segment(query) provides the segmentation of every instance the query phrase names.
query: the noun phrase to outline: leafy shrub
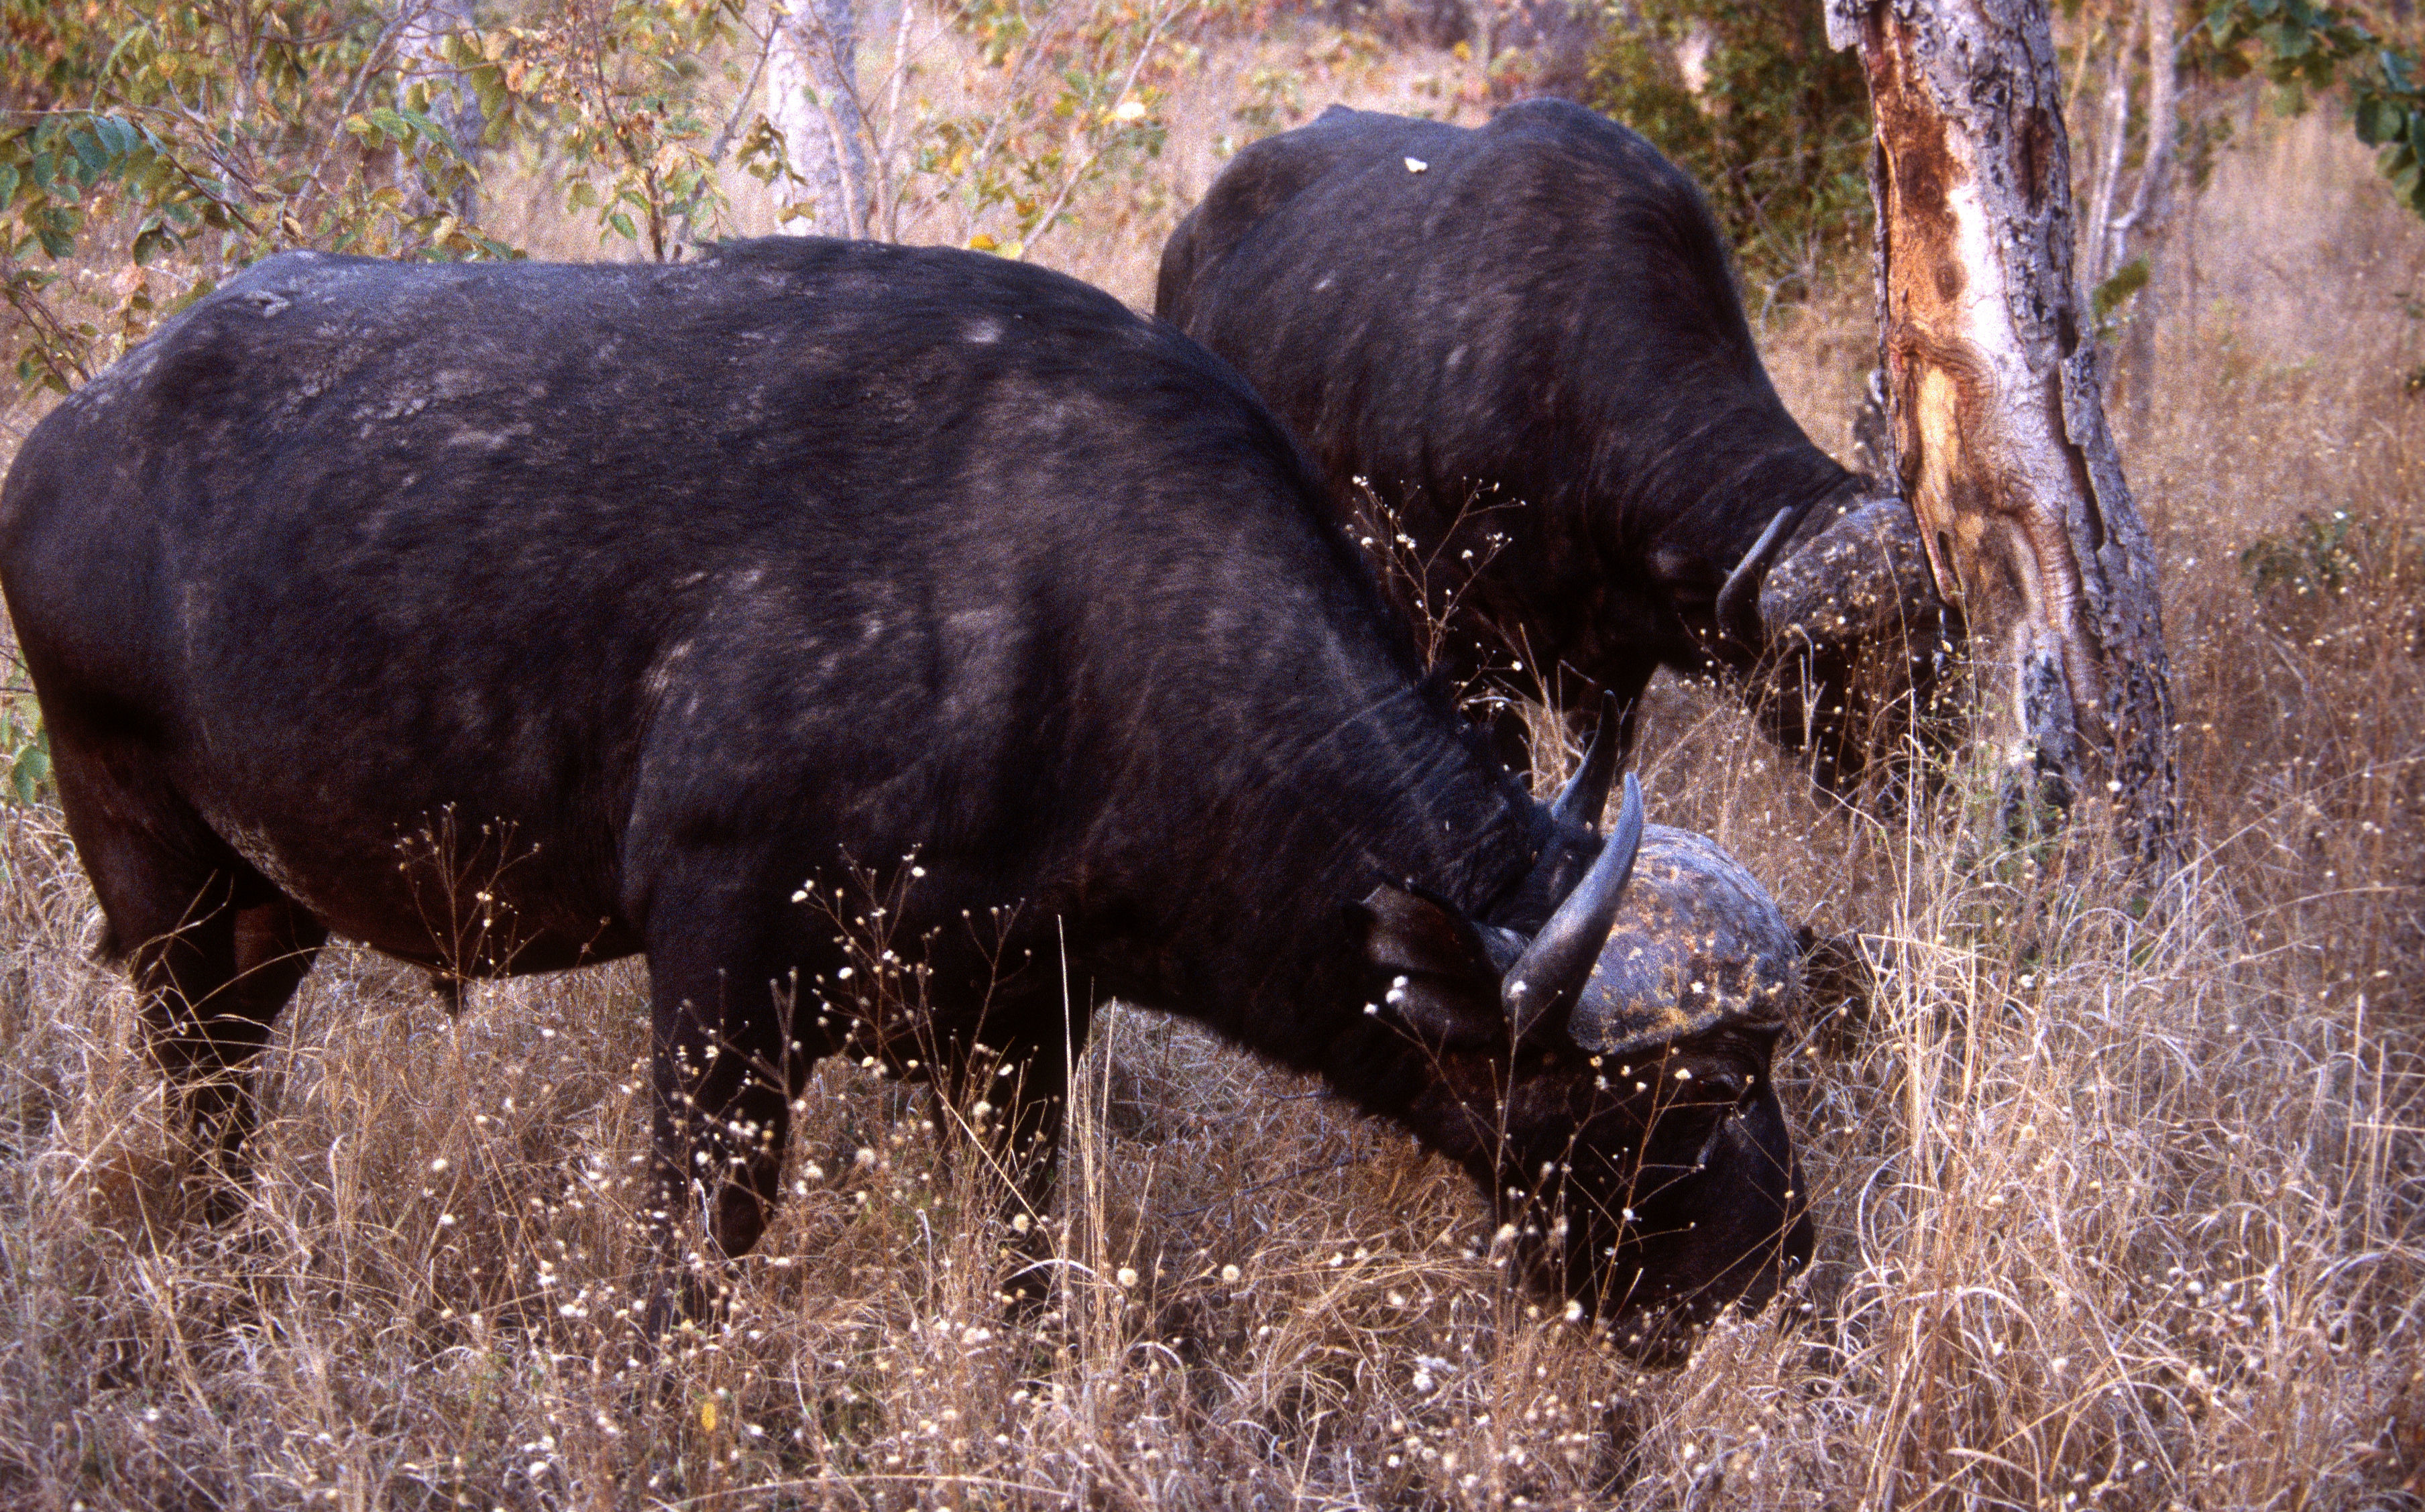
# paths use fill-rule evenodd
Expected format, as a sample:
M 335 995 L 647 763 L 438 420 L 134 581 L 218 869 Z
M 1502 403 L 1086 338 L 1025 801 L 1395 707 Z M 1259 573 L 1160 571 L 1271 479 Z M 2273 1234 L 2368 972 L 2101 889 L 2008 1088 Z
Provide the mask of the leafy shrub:
M 894 212 L 887 234 L 908 237 L 933 217 L 956 222 L 955 240 L 1014 256 L 1028 255 L 1042 239 L 1070 222 L 1070 205 L 1080 194 L 1116 182 L 1147 193 L 1147 169 L 1162 153 L 1167 131 L 1157 113 L 1174 65 L 1171 31 L 1192 9 L 1188 0 L 964 0 L 950 15 L 951 24 L 981 43 L 985 60 L 1000 78 L 1001 94 L 974 110 L 941 111 L 922 101 L 885 121 L 882 140 L 901 143 L 904 162 L 889 169 Z
M 13 697 L 0 702 L 0 804 L 32 805 L 46 800 L 50 793 L 52 773 L 47 733 L 29 701 L 22 704 Z
M 2293 104 L 2303 103 L 2306 91 L 2340 86 L 2348 92 L 2355 135 L 2365 144 L 2379 148 L 2377 167 L 2403 204 L 2425 217 L 2425 84 L 2416 54 L 2376 35 L 2353 10 L 2316 0 L 2214 0 L 2203 25 L 2190 34 L 2192 62 L 2223 77 L 2236 79 L 2260 68 L 2272 83 L 2292 93 Z
M 525 8 L 522 23 L 449 36 L 442 51 L 477 97 L 491 137 L 520 136 L 530 149 L 551 153 L 569 214 L 592 213 L 602 233 L 641 245 L 654 260 L 666 260 L 697 221 L 716 224 L 726 205 L 715 173 L 716 153 L 702 91 L 711 72 L 700 59 L 721 54 L 740 34 L 742 0 L 546 0 Z M 741 84 L 741 71 L 728 56 L 720 72 L 729 84 Z
M 0 0 L 0 291 L 17 320 L 16 374 L 26 386 L 68 391 L 148 332 L 153 320 L 209 291 L 231 269 L 296 246 L 375 255 L 499 256 L 506 252 L 444 209 L 471 173 L 446 132 L 409 95 L 398 102 L 395 19 L 372 0 L 233 0 L 174 6 L 119 0 L 59 7 L 47 0 Z M 62 286 L 66 264 L 83 249 L 131 265 L 104 288 Z
M 2303 512 L 2288 528 L 2258 538 L 2239 555 L 2241 571 L 2258 603 L 2261 622 L 2268 630 L 2318 650 L 2338 643 L 2362 644 L 2386 633 L 2399 638 L 2412 655 L 2425 650 L 2418 634 L 2425 629 L 2425 525 L 2361 518 L 2346 507 L 2321 516 Z M 2333 632 L 2326 633 L 2326 618 L 2343 605 L 2353 610 Z
M 1587 103 L 1641 133 L 1700 185 L 1749 281 L 1771 294 L 1808 293 L 1834 256 L 1864 241 L 1872 212 L 1865 170 L 1871 130 L 1866 84 L 1856 54 L 1828 49 L 1820 7 L 1766 5 L 1759 0 L 1638 0 L 1635 24 L 1613 24 L 1590 59 Z
M 2258 539 L 2242 552 L 2240 562 L 2254 592 L 2262 597 L 2280 595 L 2321 601 L 2344 597 L 2363 573 L 2350 544 L 2352 516 L 2348 510 L 2336 510 L 2323 520 L 2304 513 L 2290 529 Z

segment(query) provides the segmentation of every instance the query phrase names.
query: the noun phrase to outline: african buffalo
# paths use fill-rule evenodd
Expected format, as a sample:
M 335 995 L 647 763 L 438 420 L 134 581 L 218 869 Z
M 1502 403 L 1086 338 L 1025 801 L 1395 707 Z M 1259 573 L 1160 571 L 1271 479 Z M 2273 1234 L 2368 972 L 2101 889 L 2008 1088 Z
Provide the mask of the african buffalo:
M 1811 1242 L 1768 1061 L 1798 970 L 1793 940 L 1759 885 L 1698 836 L 1643 829 L 1637 796 L 1607 845 L 1593 831 L 1615 765 L 1603 751 L 1555 807 L 1535 803 L 1457 717 L 1323 505 L 1291 439 L 1233 373 L 1192 342 L 1066 277 L 974 253 L 782 238 L 670 266 L 414 265 L 292 252 L 251 268 L 70 399 L 28 438 L 0 494 L 0 582 L 51 731 L 66 821 L 151 1011 L 158 1055 L 224 1164 L 252 1118 L 240 1070 L 332 930 L 450 976 L 560 969 L 645 951 L 650 978 L 659 1244 L 689 1208 L 725 1256 L 751 1247 L 776 1198 L 790 1106 L 811 1062 L 848 1044 L 939 1078 L 970 1106 L 984 1056 L 1026 1068 L 986 1083 L 1004 1146 L 1051 1148 L 1071 1045 L 1112 996 L 1184 1014 L 1397 1121 L 1466 1167 L 1501 1208 L 1545 1199 L 1533 1259 L 1591 1306 L 1698 1311 L 1767 1293 Z M 839 921 L 861 886 L 892 904 L 877 971 Z
M 1911 510 L 1818 451 L 1781 405 L 1757 353 L 1716 226 L 1694 184 L 1631 130 L 1562 100 L 1518 105 L 1477 130 L 1333 107 L 1309 125 L 1257 142 L 1236 157 L 1171 237 L 1161 263 L 1156 312 L 1234 364 L 1308 445 L 1340 511 L 1361 517 L 1367 489 L 1381 509 L 1362 526 L 1395 560 L 1388 587 L 1405 614 L 1447 621 L 1439 656 L 1460 678 L 1574 708 L 1598 708 L 1603 689 L 1629 712 L 1657 667 L 1747 675 L 1753 703 L 1782 745 L 1811 751 L 1814 776 L 1840 790 L 1858 777 L 1879 716 L 1932 684 L 1944 628 Z M 1521 760 L 1521 722 L 1505 720 L 1503 751 Z

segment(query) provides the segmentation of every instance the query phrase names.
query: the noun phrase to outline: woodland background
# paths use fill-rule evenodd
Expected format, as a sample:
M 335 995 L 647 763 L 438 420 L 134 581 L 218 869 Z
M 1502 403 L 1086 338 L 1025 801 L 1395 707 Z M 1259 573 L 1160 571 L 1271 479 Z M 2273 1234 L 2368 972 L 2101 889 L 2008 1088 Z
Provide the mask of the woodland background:
M 476 987 L 451 1019 L 415 973 L 332 946 L 269 1053 L 257 1201 L 223 1230 L 185 1223 L 130 989 L 87 958 L 99 921 L 52 803 L 38 714 L 12 668 L 0 711 L 0 1504 L 36 1507 L 1797 1506 L 2425 1507 L 2425 248 L 2410 116 L 2410 11 L 2240 3 L 2219 14 L 2084 0 L 2058 13 L 2087 252 L 2126 468 L 2159 546 L 2181 735 L 2190 868 L 2172 910 L 2083 886 L 2065 844 L 1997 830 L 1992 762 L 1959 754 L 1890 819 L 1828 808 L 1716 690 L 1662 680 L 1641 767 L 1660 819 L 1713 833 L 1828 941 L 1818 991 L 1779 1073 L 1817 1196 L 1818 1263 L 1776 1308 L 1720 1324 L 1681 1368 L 1648 1371 L 1517 1288 L 1462 1178 L 1298 1083 L 1149 1012 L 1111 1013 L 1088 1058 L 1052 1232 L 1066 1285 L 1051 1314 L 1013 1327 L 993 1295 L 1008 1234 L 935 1134 L 956 1112 L 842 1065 L 822 1071 L 783 1209 L 725 1323 L 643 1364 L 630 1336 L 645 1005 L 636 966 Z M 908 0 L 858 10 L 847 81 L 781 49 L 768 10 L 711 0 L 499 0 L 472 10 L 356 0 L 0 0 L 0 270 L 9 314 L 1 455 L 66 391 L 238 266 L 290 245 L 401 256 L 642 258 L 804 224 L 1032 257 L 1147 305 L 1161 241 L 1237 147 L 1340 101 L 1473 123 L 1527 92 L 1572 92 L 1632 121 L 1701 178 L 1727 227 L 1772 373 L 1815 441 L 1851 460 L 1854 407 L 1874 357 L 1860 79 L 1801 10 L 1721 0 L 1639 0 L 1602 12 L 1487 1 Z M 768 115 L 772 77 L 810 106 L 864 174 L 843 192 Z M 2406 54 L 2336 42 L 2352 21 Z

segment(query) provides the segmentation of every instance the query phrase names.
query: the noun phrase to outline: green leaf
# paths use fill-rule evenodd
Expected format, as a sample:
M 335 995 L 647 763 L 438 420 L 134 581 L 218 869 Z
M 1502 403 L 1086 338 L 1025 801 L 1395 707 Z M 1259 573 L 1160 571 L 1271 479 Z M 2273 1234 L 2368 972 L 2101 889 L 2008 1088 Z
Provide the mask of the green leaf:
M 2389 99 L 2380 95 L 2369 95 L 2359 100 L 2354 112 L 2354 130 L 2359 140 L 2369 145 L 2380 145 L 2404 134 L 2407 122 L 2405 110 Z
M 130 122 L 117 117 L 102 116 L 95 120 L 95 130 L 114 156 L 123 158 L 135 153 L 144 142 L 142 133 Z
M 2142 256 L 2127 264 L 2095 289 L 2092 296 L 2092 309 L 2100 326 L 2121 306 L 2147 284 L 2150 275 L 2148 258 Z
M 71 134 L 70 146 L 88 175 L 84 181 L 88 184 L 106 169 L 111 155 L 97 133 L 89 128 Z
M 424 111 L 415 109 L 399 112 L 414 135 L 428 143 L 452 147 L 452 139 L 445 128 Z
M 41 789 L 51 781 L 52 764 L 47 743 L 47 731 L 37 732 L 36 743 L 23 751 L 16 764 L 15 777 L 20 794 L 29 805 L 39 800 Z
M 2404 198 L 2411 197 L 2418 189 L 2425 186 L 2425 175 L 2420 175 L 2418 155 L 2412 147 L 2404 144 L 2386 153 L 2385 159 L 2380 166 L 2395 190 Z
M 633 222 L 625 213 L 618 210 L 610 212 L 606 217 L 608 224 L 625 238 L 636 242 L 638 238 L 638 233 Z
M 147 226 L 137 233 L 132 245 L 131 253 L 134 262 L 138 265 L 144 265 L 154 256 L 164 251 L 173 251 L 180 246 L 178 239 L 166 226 L 155 223 Z
M 2278 62 L 2293 62 L 2306 56 L 2315 46 L 2313 35 L 2291 22 L 2275 22 L 2258 29 L 2258 36 Z

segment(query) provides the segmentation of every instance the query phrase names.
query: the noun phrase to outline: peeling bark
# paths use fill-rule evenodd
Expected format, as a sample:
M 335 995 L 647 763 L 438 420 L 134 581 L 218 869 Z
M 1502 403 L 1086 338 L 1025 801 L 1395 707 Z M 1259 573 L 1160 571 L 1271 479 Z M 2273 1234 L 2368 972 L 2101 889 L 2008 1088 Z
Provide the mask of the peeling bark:
M 2107 430 L 2084 299 L 2075 281 L 2070 164 L 2053 48 L 2041 0 L 1827 0 L 1830 42 L 1861 47 L 1877 123 L 1871 175 L 1878 204 L 1878 290 L 1894 473 L 1919 518 L 1941 594 L 1963 612 L 1983 680 L 1988 727 L 2015 769 L 2007 799 L 2021 803 L 2032 789 L 2059 804 L 2107 808 L 2128 852 L 2151 868 L 2169 861 L 2176 827 L 2174 726 L 2152 551 Z

